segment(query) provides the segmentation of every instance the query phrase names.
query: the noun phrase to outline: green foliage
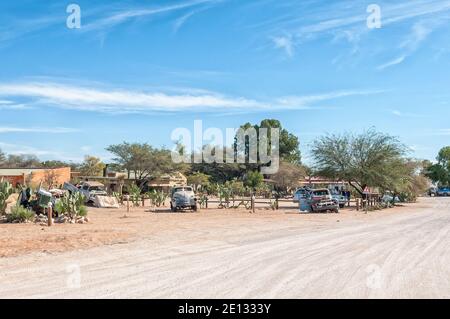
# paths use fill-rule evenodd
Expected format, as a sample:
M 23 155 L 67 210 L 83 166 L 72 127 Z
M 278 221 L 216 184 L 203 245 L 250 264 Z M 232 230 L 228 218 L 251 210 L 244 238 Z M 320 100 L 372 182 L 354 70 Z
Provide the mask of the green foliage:
M 116 164 L 131 173 L 133 173 L 136 181 L 141 181 L 145 179 L 158 177 L 164 174 L 172 172 L 180 166 L 172 162 L 170 150 L 163 149 L 158 149 L 153 147 L 146 143 L 143 144 L 135 143 L 130 144 L 125 142 L 121 144 L 112 145 L 107 148 L 107 150 L 116 156 L 113 160 Z
M 145 194 L 149 197 L 152 202 L 156 207 L 160 207 L 164 204 L 168 197 L 168 194 L 164 193 L 166 192 L 153 190 Z
M 85 155 L 84 161 L 80 167 L 80 174 L 83 176 L 101 176 L 105 167 L 105 165 L 101 160 L 101 159 L 96 157 L 87 155 L 86 157 Z
M 59 214 L 63 214 L 71 219 L 73 219 L 79 216 L 87 216 L 87 209 L 85 205 L 84 206 L 85 201 L 85 197 L 80 192 L 76 192 L 71 194 L 66 194 L 56 202 L 55 209 Z
M 189 185 L 198 186 L 207 186 L 209 183 L 211 176 L 208 175 L 200 172 L 196 172 L 188 176 L 187 177 L 187 182 Z
M 365 186 L 380 187 L 390 187 L 396 183 L 400 183 L 403 178 L 409 174 L 403 170 L 397 171 L 401 167 L 406 148 L 394 137 L 377 132 L 372 129 L 359 135 L 354 136 L 350 134 L 338 135 L 329 135 L 319 138 L 313 143 L 312 154 L 316 162 L 315 169 L 318 175 L 349 182 L 361 195 Z
M 139 206 L 142 200 L 141 195 L 141 189 L 137 185 L 133 183 L 128 187 L 128 191 L 130 198 L 130 199 L 134 206 Z
M 10 183 L 6 181 L 0 181 L 0 215 L 1 215 L 5 214 L 7 205 L 6 201 L 7 201 L 10 196 L 14 193 L 14 189 Z
M 34 212 L 19 205 L 18 205 L 11 207 L 11 211 L 10 213 L 6 215 L 7 221 L 9 223 L 17 222 L 18 223 L 23 223 L 25 222 L 34 220 L 35 216 Z
M 438 183 L 441 186 L 450 186 L 450 146 L 441 149 L 437 157 L 438 163 L 434 164 L 429 163 L 428 167 L 426 169 L 425 175 L 431 179 L 434 183 Z
M 247 173 L 245 177 L 245 185 L 253 189 L 256 189 L 262 185 L 264 178 L 262 174 L 261 174 L 257 171 L 251 171 Z

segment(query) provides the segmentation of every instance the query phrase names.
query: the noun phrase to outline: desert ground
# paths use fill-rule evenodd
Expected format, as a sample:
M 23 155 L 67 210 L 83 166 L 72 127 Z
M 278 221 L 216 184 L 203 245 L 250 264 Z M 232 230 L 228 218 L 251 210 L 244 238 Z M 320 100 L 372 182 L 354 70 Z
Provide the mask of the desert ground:
M 292 207 L 275 211 L 259 209 L 253 215 L 247 210 L 228 210 L 210 209 L 195 213 L 172 213 L 161 209 L 153 213 L 137 207 L 126 215 L 124 210 L 89 209 L 90 222 L 85 224 L 45 226 L 32 224 L 0 224 L 0 298 L 450 298 L 450 198 L 421 198 L 418 203 L 367 213 L 346 209 L 339 214 L 300 214 Z

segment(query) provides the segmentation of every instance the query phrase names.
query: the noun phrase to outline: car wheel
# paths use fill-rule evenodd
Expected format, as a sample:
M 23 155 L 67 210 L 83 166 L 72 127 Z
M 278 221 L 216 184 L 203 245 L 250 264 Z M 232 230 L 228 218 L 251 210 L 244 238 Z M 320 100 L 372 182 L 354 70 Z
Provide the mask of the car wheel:
M 193 205 L 192 208 L 193 211 L 196 212 L 198 211 L 198 206 L 197 205 Z
M 339 213 L 339 209 L 334 209 L 333 212 L 337 214 Z

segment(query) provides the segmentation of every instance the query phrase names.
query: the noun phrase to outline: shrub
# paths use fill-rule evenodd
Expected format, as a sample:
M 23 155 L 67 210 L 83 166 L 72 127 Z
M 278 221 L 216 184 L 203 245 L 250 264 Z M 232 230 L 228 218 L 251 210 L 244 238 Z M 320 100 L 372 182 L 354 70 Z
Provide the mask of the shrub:
M 70 219 L 74 219 L 79 216 L 83 216 L 83 217 L 87 215 L 87 209 L 85 205 L 84 206 L 85 201 L 85 197 L 80 193 L 76 192 L 68 195 L 67 192 L 60 200 L 56 202 L 55 209 L 59 214 L 63 214 L 70 218 Z
M 148 192 L 147 195 L 151 200 L 153 204 L 157 207 L 161 207 L 165 202 L 168 196 L 169 195 L 162 191 L 156 191 L 155 190 Z
M 23 207 L 19 205 L 15 206 L 11 208 L 11 213 L 10 213 L 6 215 L 8 224 L 9 223 L 17 222 L 22 223 L 34 220 L 35 214 L 34 212 Z

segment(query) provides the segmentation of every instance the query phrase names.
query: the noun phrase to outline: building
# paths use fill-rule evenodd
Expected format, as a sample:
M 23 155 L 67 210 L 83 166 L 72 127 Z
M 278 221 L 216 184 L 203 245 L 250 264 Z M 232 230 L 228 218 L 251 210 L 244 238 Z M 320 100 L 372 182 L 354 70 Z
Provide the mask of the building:
M 24 185 L 36 187 L 41 183 L 46 186 L 49 187 L 49 186 L 58 187 L 66 182 L 69 182 L 71 177 L 71 167 L 63 167 L 61 168 L 0 168 L 0 180 L 2 179 L 8 181 L 15 187 L 20 185 Z
M 120 192 L 121 187 L 127 187 L 127 186 L 135 183 L 134 174 L 130 174 L 130 178 L 128 178 L 128 174 L 123 172 L 109 172 L 105 173 L 105 176 L 83 176 L 76 172 L 72 172 L 72 179 L 74 182 L 91 181 L 99 182 L 103 184 L 108 192 Z M 162 190 L 167 192 L 173 187 L 178 186 L 182 186 L 187 185 L 187 178 L 183 174 L 178 172 L 174 172 L 174 173 L 162 176 L 158 178 L 150 180 L 145 183 L 145 189 L 151 189 Z

